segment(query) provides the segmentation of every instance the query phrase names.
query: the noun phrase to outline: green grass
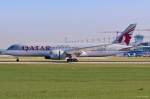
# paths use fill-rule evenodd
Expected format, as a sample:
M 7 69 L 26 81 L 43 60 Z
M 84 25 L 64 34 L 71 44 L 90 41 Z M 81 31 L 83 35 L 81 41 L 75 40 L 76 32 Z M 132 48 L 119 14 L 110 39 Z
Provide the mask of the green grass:
M 150 97 L 150 65 L 136 65 L 138 64 L 132 65 L 125 65 L 127 64 L 121 65 L 113 65 L 87 64 L 58 64 L 36 65 L 14 64 L 6 65 L 8 64 L 2 65 L 1 63 L 0 68 L 0 99 L 149 99 Z

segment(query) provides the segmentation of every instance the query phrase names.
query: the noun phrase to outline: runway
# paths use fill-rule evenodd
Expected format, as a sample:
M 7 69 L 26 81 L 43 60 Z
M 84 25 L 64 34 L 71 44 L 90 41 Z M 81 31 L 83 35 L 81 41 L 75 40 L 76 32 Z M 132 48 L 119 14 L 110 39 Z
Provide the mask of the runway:
M 25 61 L 27 62 L 0 62 L 0 64 L 150 64 L 150 62 L 118 62 L 120 61 L 116 62 L 102 62 L 104 61 L 96 62 L 73 62 L 69 63 L 65 62 L 35 62 L 31 61 L 33 62 L 29 62 Z
M 0 64 L 150 64 L 150 57 L 85 57 L 79 58 L 79 62 L 77 62 L 67 63 L 66 60 L 51 60 L 47 59 L 47 60 L 42 57 L 20 57 L 20 62 L 16 62 L 16 58 L 9 56 L 1 56 L 0 59 Z

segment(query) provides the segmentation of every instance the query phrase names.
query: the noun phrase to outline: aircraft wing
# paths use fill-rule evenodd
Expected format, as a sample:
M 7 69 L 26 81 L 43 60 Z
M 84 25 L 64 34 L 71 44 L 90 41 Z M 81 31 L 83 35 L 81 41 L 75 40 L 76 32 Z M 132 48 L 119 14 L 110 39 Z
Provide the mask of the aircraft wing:
M 101 49 L 102 50 L 109 45 L 112 45 L 110 44 L 103 44 L 101 45 L 92 46 L 86 47 L 80 47 L 68 50 L 65 50 L 66 53 L 69 54 L 81 53 L 83 51 L 88 51 L 97 50 Z M 77 54 L 77 56 L 78 56 L 78 55 Z
M 108 51 L 106 49 L 107 47 L 112 45 L 112 46 L 117 47 L 115 46 L 111 44 L 102 44 L 104 45 L 99 45 L 95 46 L 85 47 L 77 48 L 65 51 L 67 54 L 75 55 L 76 56 L 80 56 L 83 51 Z M 119 49 L 120 48 L 119 50 L 115 50 L 117 51 L 121 51 L 121 52 L 125 51 L 129 51 L 132 47 L 133 49 L 133 46 L 124 46 L 126 45 L 122 46 L 120 45 Z M 118 45 L 119 45 L 119 44 L 118 43 Z M 110 49 L 110 51 L 111 51 L 111 50 Z M 113 51 L 113 50 L 112 49 L 112 51 Z

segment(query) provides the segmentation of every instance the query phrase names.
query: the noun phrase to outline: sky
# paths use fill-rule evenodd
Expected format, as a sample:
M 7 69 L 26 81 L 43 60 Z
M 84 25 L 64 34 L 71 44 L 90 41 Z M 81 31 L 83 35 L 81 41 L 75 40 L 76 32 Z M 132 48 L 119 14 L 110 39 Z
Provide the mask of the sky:
M 0 35 L 1 33 L 0 40 L 0 48 L 9 46 L 13 44 L 49 44 L 52 42 L 63 42 L 66 36 L 67 37 L 72 40 L 89 38 L 92 37 L 102 37 L 106 34 L 99 32 L 105 31 L 118 30 L 122 30 L 132 23 L 136 23 L 138 24 L 137 28 L 141 29 L 146 28 L 150 29 L 150 16 L 149 12 L 150 6 L 150 0 L 0 0 Z M 143 35 L 147 36 L 146 40 L 150 39 L 148 32 Z

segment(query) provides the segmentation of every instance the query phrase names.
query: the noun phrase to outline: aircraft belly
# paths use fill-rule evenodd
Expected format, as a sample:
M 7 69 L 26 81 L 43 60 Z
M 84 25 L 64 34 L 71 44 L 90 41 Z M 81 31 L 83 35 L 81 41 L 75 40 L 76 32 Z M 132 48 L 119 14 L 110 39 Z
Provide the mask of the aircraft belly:
M 108 56 L 112 56 L 120 53 L 124 53 L 120 51 L 87 51 L 83 53 L 79 56 L 82 57 L 97 57 Z

